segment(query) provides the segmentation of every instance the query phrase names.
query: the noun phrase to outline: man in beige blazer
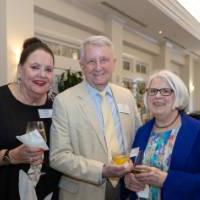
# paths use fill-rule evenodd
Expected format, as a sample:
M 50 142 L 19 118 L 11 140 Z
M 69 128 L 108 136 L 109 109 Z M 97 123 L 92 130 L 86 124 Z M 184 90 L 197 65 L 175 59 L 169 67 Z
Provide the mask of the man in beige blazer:
M 114 200 L 119 199 L 119 186 L 117 190 L 110 184 L 109 177 L 120 177 L 131 171 L 131 163 L 127 166 L 123 165 L 119 166 L 111 164 L 109 144 L 106 140 L 104 126 L 102 119 L 102 115 L 100 107 L 98 103 L 98 92 L 106 90 L 109 94 L 108 101 L 113 108 L 112 114 L 117 135 L 116 137 L 120 148 L 129 151 L 134 138 L 136 129 L 141 125 L 140 119 L 133 96 L 129 90 L 109 83 L 115 67 L 115 61 L 113 50 L 113 46 L 110 40 L 103 36 L 91 36 L 85 40 L 82 46 L 80 62 L 85 79 L 82 83 L 59 94 L 55 99 L 53 109 L 53 114 L 51 132 L 50 157 L 51 166 L 57 170 L 63 173 L 59 186 L 60 187 L 59 200 L 65 200 Z

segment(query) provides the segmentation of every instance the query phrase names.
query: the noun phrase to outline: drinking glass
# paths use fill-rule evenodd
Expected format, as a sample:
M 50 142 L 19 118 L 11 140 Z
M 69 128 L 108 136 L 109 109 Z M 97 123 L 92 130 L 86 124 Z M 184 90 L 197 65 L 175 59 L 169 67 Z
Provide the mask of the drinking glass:
M 147 170 L 145 169 L 140 169 L 136 168 L 137 165 L 141 165 L 143 161 L 144 155 L 144 151 L 143 150 L 139 150 L 138 154 L 135 158 L 133 165 L 134 167 L 132 171 L 135 175 L 136 174 L 147 172 Z
M 130 158 L 129 159 L 129 154 L 128 153 L 124 151 L 125 152 L 119 153 L 112 153 L 112 163 L 118 165 L 123 165 L 129 162 Z
M 47 141 L 47 139 L 44 125 L 43 121 L 31 121 L 27 123 L 26 132 L 27 134 L 32 131 L 37 130 L 38 130 L 38 131 L 45 141 Z M 46 174 L 43 172 L 41 172 L 42 164 L 37 165 L 31 164 L 29 169 L 28 174 L 31 180 L 33 180 L 36 184 L 39 179 L 40 175 Z
M 140 150 L 138 153 L 138 154 L 135 158 L 133 165 L 134 167 L 132 171 L 133 174 L 138 174 L 148 172 L 148 170 L 146 169 L 140 169 L 135 166 L 140 165 L 144 162 L 143 161 L 145 155 L 144 150 Z M 137 192 L 137 200 L 140 200 L 149 199 L 149 185 L 145 185 L 145 189 L 141 191 Z
M 39 130 L 38 131 L 45 141 L 47 142 L 47 139 L 44 125 L 43 121 L 30 121 L 27 123 L 26 132 L 27 133 L 28 133 L 35 130 Z

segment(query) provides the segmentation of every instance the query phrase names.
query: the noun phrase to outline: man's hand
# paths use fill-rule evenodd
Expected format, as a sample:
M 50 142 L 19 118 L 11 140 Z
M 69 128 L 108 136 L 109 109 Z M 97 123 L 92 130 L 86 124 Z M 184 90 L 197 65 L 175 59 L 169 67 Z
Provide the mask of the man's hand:
M 103 166 L 102 176 L 103 178 L 116 177 L 121 177 L 130 172 L 131 171 L 133 166 L 132 167 L 132 162 L 122 165 L 120 165 L 108 164 Z

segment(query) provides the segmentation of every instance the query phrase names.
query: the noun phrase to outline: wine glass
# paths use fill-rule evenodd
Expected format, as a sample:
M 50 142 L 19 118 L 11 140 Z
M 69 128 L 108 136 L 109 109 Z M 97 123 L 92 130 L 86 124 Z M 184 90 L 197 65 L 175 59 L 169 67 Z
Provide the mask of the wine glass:
M 45 131 L 44 122 L 42 121 L 30 121 L 27 123 L 26 132 L 27 133 L 28 133 L 35 130 L 39 130 L 38 131 L 45 141 L 46 143 L 47 141 L 46 133 Z
M 43 121 L 30 121 L 27 123 L 26 132 L 28 135 L 31 131 L 38 130 L 38 131 L 45 141 L 46 143 L 47 139 L 45 129 Z M 42 164 L 37 165 L 31 164 L 30 167 L 29 171 L 28 169 L 28 174 L 30 178 L 35 184 L 36 185 L 39 179 L 40 175 L 46 174 L 43 172 L 41 172 Z M 42 158 L 43 160 L 43 157 Z

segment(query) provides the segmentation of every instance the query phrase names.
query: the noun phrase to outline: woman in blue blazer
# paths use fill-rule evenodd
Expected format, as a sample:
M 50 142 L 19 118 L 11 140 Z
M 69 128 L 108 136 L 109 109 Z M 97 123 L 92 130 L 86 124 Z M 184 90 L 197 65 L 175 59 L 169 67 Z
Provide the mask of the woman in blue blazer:
M 132 191 L 130 195 L 130 199 L 133 200 L 138 198 L 137 192 L 142 191 L 147 184 L 149 186 L 148 199 L 155 200 L 199 200 L 200 198 L 200 122 L 188 116 L 183 112 L 187 107 L 189 100 L 188 92 L 182 80 L 174 74 L 166 70 L 163 70 L 151 76 L 147 86 L 145 97 L 145 104 L 153 116 L 153 119 L 149 121 L 138 130 L 133 146 L 134 149 L 138 147 L 145 152 L 142 164 L 135 167 L 139 170 L 146 170 L 146 172 L 138 174 L 131 173 L 126 175 L 124 179 L 125 186 L 128 190 Z

